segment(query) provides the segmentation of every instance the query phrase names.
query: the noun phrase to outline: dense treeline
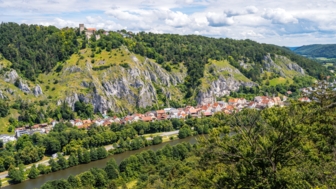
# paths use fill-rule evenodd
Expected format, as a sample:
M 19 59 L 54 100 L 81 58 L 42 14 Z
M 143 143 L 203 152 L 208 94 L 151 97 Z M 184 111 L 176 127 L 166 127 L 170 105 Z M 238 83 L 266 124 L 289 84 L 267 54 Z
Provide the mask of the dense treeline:
M 296 48 L 293 51 L 298 54 L 303 55 L 305 55 L 311 57 L 319 57 L 332 58 L 336 58 L 336 45 L 334 44 L 316 44 L 314 45 L 307 45 Z
M 297 55 L 286 48 L 282 48 L 274 45 L 260 44 L 250 40 L 217 39 L 193 35 L 184 36 L 172 34 L 157 34 L 140 32 L 134 36 L 136 44 L 133 48 L 129 47 L 133 52 L 155 59 L 159 63 L 166 63 L 168 62 L 173 65 L 183 62 L 188 69 L 188 75 L 185 80 L 185 84 L 188 88 L 197 86 L 201 83 L 199 79 L 203 77 L 204 65 L 207 64 L 209 59 L 219 60 L 228 59 L 232 65 L 236 67 L 246 76 L 254 81 L 260 81 L 261 69 L 263 65 L 264 56 L 268 53 L 282 55 L 287 57 L 296 62 L 307 71 L 308 74 L 314 77 L 319 78 L 323 75 L 329 74 L 327 70 L 317 63 L 301 56 Z M 247 63 L 253 64 L 252 69 L 246 70 L 240 66 L 238 62 L 239 60 L 243 60 Z
M 74 53 L 78 51 L 78 46 L 79 44 L 76 38 L 77 34 L 76 29 L 67 28 L 60 30 L 53 26 L 47 26 L 31 25 L 11 23 L 0 23 L 0 53 L 7 59 L 12 62 L 12 68 L 13 68 L 19 71 L 26 77 L 33 80 L 42 72 L 49 72 L 55 66 L 58 61 L 64 61 L 70 57 Z
M 220 114 L 216 115 L 217 119 L 225 120 L 218 129 L 214 129 L 207 138 L 199 138 L 199 143 L 193 146 L 189 144 L 180 144 L 172 147 L 168 145 L 156 152 L 148 151 L 132 156 L 122 161 L 118 167 L 112 158 L 104 169 L 93 169 L 76 176 L 71 176 L 66 180 L 59 180 L 47 182 L 41 188 L 81 188 L 85 187 L 102 188 L 111 188 L 126 187 L 126 183 L 136 180 L 136 184 L 132 188 L 336 188 L 335 172 L 336 168 L 335 163 L 336 159 L 335 155 L 336 149 L 335 143 L 336 123 L 336 93 L 322 87 L 319 91 L 310 97 L 316 100 L 311 103 L 292 102 L 290 106 L 282 108 L 275 107 L 260 111 L 246 109 L 232 116 Z M 100 173 L 98 177 L 93 173 Z M 74 180 L 76 184 L 72 184 Z
M 236 67 L 246 76 L 254 81 L 261 81 L 260 74 L 263 63 L 264 57 L 267 53 L 283 55 L 298 63 L 302 67 L 306 70 L 308 74 L 319 79 L 323 75 L 328 74 L 327 70 L 315 62 L 301 56 L 297 55 L 286 48 L 282 48 L 274 45 L 260 44 L 250 40 L 217 39 L 194 35 L 190 35 L 184 36 L 172 34 L 157 34 L 141 32 L 132 36 L 132 38 L 125 38 L 119 33 L 110 31 L 108 35 L 103 34 L 103 30 L 98 30 L 97 34 L 101 34 L 98 41 L 94 35 L 88 41 L 84 34 L 80 34 L 78 29 L 70 28 L 65 28 L 60 30 L 52 26 L 47 27 L 43 26 L 11 23 L 2 23 L 0 26 L 0 53 L 7 59 L 13 63 L 12 67 L 17 70 L 30 79 L 34 79 L 39 73 L 51 71 L 55 66 L 57 62 L 64 61 L 79 50 L 88 47 L 92 48 L 93 53 L 98 53 L 103 49 L 109 51 L 124 45 L 134 52 L 150 58 L 154 59 L 168 70 L 171 70 L 171 66 L 178 68 L 177 64 L 183 62 L 188 69 L 188 76 L 185 80 L 186 90 L 198 86 L 203 75 L 205 63 L 206 65 L 209 59 L 219 60 L 228 59 L 232 65 Z M 238 61 L 243 60 L 247 63 L 253 64 L 252 69 L 247 70 L 240 66 Z

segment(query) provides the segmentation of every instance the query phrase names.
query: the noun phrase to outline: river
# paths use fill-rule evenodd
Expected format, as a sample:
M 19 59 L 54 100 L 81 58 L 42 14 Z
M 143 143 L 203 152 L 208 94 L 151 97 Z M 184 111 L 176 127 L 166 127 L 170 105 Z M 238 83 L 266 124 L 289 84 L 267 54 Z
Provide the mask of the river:
M 188 142 L 192 144 L 196 144 L 196 137 L 198 136 L 194 136 L 183 139 L 175 140 L 162 143 L 158 145 L 149 146 L 138 150 L 130 151 L 125 152 L 121 154 L 112 155 L 107 158 L 100 160 L 91 162 L 87 164 L 83 164 L 63 170 L 44 175 L 38 177 L 38 178 L 25 181 L 19 184 L 6 186 L 2 188 L 7 189 L 30 189 L 39 188 L 45 183 L 48 181 L 52 180 L 61 179 L 66 179 L 71 175 L 76 175 L 95 167 L 98 168 L 104 168 L 109 159 L 113 158 L 116 160 L 117 164 L 120 164 L 122 160 L 132 155 L 136 154 L 145 150 L 150 150 L 150 149 L 155 151 L 162 148 L 163 146 L 168 144 L 173 145 L 175 145 L 182 142 Z

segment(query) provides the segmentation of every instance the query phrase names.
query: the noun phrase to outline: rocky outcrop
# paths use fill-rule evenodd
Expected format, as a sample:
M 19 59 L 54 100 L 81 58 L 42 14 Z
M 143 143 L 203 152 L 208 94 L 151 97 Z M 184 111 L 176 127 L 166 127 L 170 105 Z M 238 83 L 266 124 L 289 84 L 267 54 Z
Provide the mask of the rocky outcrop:
M 6 99 L 7 98 L 0 89 L 0 99 Z
M 231 77 L 227 78 L 222 77 L 224 76 L 219 76 L 218 80 L 212 82 L 210 86 L 207 90 L 199 92 L 196 101 L 197 99 L 198 104 L 202 104 L 211 103 L 215 101 L 216 97 L 221 97 L 227 95 L 228 95 L 233 91 L 237 91 L 241 86 L 250 87 L 255 86 L 256 84 L 252 82 L 247 82 L 239 81 Z
M 288 70 L 297 72 L 298 75 L 304 75 L 305 73 L 304 69 L 302 68 L 297 64 L 293 62 L 289 59 L 286 57 L 278 55 L 275 55 L 275 57 L 278 61 L 278 64 L 275 63 L 271 57 L 270 54 L 267 54 L 264 58 L 264 69 L 269 72 L 272 72 L 277 73 L 282 77 L 293 77 L 292 75 L 286 74 L 285 74 L 284 70 Z
M 5 72 L 5 77 L 4 79 L 6 82 L 15 83 L 18 78 L 19 80 L 19 76 L 15 70 L 12 70 L 10 71 L 6 73 Z
M 81 72 L 82 70 L 80 67 L 76 66 L 70 66 L 66 68 L 65 71 L 71 73 Z
M 303 76 L 305 74 L 304 69 L 297 64 L 295 63 L 289 63 L 288 65 L 287 63 L 287 67 L 289 70 L 293 70 L 302 74 Z
M 264 58 L 264 62 L 265 70 L 270 72 L 274 70 L 274 69 L 279 70 L 281 70 L 281 67 L 275 63 L 274 62 L 271 57 L 270 54 L 267 54 Z
M 102 113 L 110 109 L 114 111 L 119 111 L 128 107 L 142 107 L 153 106 L 158 100 L 157 94 L 155 86 L 160 87 L 164 94 L 169 94 L 169 98 L 173 95 L 169 90 L 169 88 L 183 82 L 185 76 L 181 73 L 171 73 L 162 68 L 159 64 L 153 62 L 148 59 L 141 63 L 133 54 L 131 57 L 134 62 L 133 66 L 126 68 L 119 66 L 115 66 L 102 71 L 99 77 L 92 75 L 91 70 L 84 71 L 80 68 L 75 66 L 71 66 L 65 69 L 66 74 L 70 74 L 75 73 L 81 70 L 90 80 L 82 81 L 78 84 L 82 87 L 89 89 L 87 93 L 85 93 L 78 91 L 69 91 L 65 98 L 65 99 L 57 102 L 57 104 L 67 103 L 73 110 L 76 101 L 81 101 L 93 104 L 95 112 L 100 112 Z
M 17 85 L 20 90 L 26 93 L 30 93 L 31 91 L 27 83 L 20 79 L 19 78 L 18 84 L 19 85 Z
M 33 90 L 33 93 L 35 97 L 39 97 L 37 96 L 43 95 L 42 88 L 38 85 L 37 84 Z

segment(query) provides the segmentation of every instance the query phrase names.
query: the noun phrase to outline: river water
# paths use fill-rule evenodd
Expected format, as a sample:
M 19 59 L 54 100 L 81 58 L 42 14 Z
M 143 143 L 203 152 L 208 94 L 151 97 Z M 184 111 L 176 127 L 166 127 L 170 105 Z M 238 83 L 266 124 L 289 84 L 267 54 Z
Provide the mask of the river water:
M 101 160 L 95 161 L 92 162 L 87 164 L 83 164 L 63 170 L 55 172 L 45 175 L 43 175 L 35 179 L 31 179 L 15 185 L 10 185 L 3 188 L 6 189 L 30 189 L 39 188 L 45 183 L 48 181 L 52 180 L 61 179 L 66 179 L 71 175 L 76 175 L 95 167 L 98 168 L 104 168 L 109 159 L 113 158 L 116 160 L 117 164 L 120 164 L 122 160 L 132 155 L 136 154 L 145 150 L 150 150 L 150 149 L 155 151 L 160 149 L 164 146 L 168 144 L 173 145 L 175 145 L 182 142 L 188 142 L 195 145 L 197 136 L 193 136 L 183 139 L 175 140 L 162 143 L 158 145 L 149 146 L 138 150 L 123 152 L 125 153 L 113 155 Z

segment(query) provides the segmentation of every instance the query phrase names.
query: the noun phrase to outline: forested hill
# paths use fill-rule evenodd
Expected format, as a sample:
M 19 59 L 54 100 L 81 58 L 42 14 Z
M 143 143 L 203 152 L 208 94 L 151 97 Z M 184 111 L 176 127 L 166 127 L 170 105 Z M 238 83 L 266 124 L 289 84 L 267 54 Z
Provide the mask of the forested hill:
M 220 60 L 232 58 L 230 63 L 239 69 L 249 78 L 255 81 L 260 74 L 264 57 L 267 53 L 282 55 L 287 57 L 301 66 L 313 77 L 319 77 L 320 74 L 327 74 L 326 70 L 314 62 L 297 55 L 286 49 L 274 45 L 260 44 L 250 40 L 217 39 L 193 35 L 186 36 L 167 34 L 157 34 L 140 32 L 134 36 L 131 40 L 107 38 L 101 40 L 95 44 L 91 44 L 91 47 L 98 47 L 102 49 L 108 48 L 109 49 L 118 47 L 122 44 L 126 45 L 130 50 L 143 56 L 154 59 L 160 64 L 165 64 L 175 65 L 182 62 L 187 66 L 189 75 L 191 79 L 186 83 L 194 86 L 198 85 L 199 80 L 203 75 L 205 65 L 209 59 Z M 28 78 L 33 79 L 37 74 L 50 71 L 60 61 L 64 61 L 79 50 L 85 40 L 77 40 L 80 34 L 77 28 L 67 28 L 60 30 L 53 26 L 44 26 L 9 23 L 2 23 L 0 26 L 0 53 L 7 59 L 13 63 L 12 68 L 16 69 Z M 252 69 L 244 70 L 237 62 L 244 59 L 247 63 L 255 64 Z
M 315 44 L 313 45 L 307 45 L 299 47 L 293 50 L 295 53 L 306 56 L 315 58 L 318 57 L 332 58 L 336 58 L 336 44 Z
M 111 111 L 117 113 L 125 113 L 142 111 L 167 107 L 180 107 L 184 105 L 195 105 L 224 99 L 229 95 L 236 97 L 251 97 L 257 95 L 285 95 L 288 90 L 292 91 L 294 96 L 299 94 L 299 89 L 310 85 L 315 78 L 319 79 L 330 74 L 328 70 L 316 62 L 294 53 L 288 49 L 274 45 L 262 44 L 249 40 L 219 39 L 193 35 L 159 34 L 141 32 L 136 34 L 124 30 L 107 32 L 99 29 L 94 35 L 87 37 L 84 31 L 80 33 L 79 28 L 67 28 L 59 29 L 53 26 L 45 26 L 10 23 L 0 23 L 0 105 L 5 111 L 0 113 L 0 124 L 14 127 L 26 124 L 31 125 L 35 123 L 46 122 L 50 119 L 66 119 L 69 111 L 79 111 L 74 107 L 77 101 L 92 106 L 92 112 L 101 113 Z M 79 113 L 74 116 L 88 117 L 87 115 Z M 17 118 L 19 123 L 13 124 Z M 0 133 L 3 132 L 0 126 Z M 68 112 L 63 114 L 59 112 Z

